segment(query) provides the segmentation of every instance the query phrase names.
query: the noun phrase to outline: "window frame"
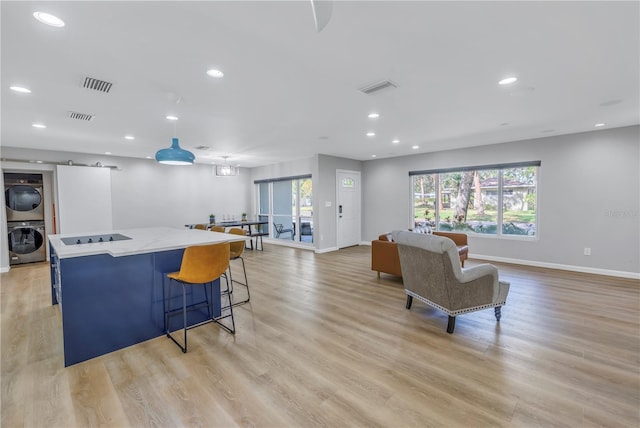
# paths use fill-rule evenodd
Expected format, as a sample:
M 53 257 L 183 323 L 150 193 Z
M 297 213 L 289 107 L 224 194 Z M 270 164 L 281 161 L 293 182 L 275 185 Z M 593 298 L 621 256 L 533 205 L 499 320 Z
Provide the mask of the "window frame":
M 416 228 L 415 217 L 415 176 L 433 175 L 435 194 L 438 195 L 440 191 L 441 181 L 441 174 L 452 173 L 461 173 L 468 171 L 497 170 L 498 184 L 496 191 L 498 200 L 496 209 L 497 213 L 496 225 L 497 229 L 495 234 L 483 233 L 472 230 L 465 230 L 462 232 L 478 237 L 494 239 L 510 239 L 532 241 L 538 240 L 540 236 L 540 206 L 539 202 L 540 198 L 539 192 L 540 188 L 541 161 L 530 161 L 524 162 L 471 166 L 456 168 L 448 168 L 414 171 L 409 171 L 411 197 L 410 202 L 410 225 Z M 504 171 L 510 169 L 521 168 L 524 167 L 535 167 L 535 221 L 532 223 L 535 231 L 533 235 L 507 234 L 503 231 L 504 217 Z M 438 196 L 434 202 L 434 213 L 435 231 L 439 230 L 441 208 L 438 203 Z

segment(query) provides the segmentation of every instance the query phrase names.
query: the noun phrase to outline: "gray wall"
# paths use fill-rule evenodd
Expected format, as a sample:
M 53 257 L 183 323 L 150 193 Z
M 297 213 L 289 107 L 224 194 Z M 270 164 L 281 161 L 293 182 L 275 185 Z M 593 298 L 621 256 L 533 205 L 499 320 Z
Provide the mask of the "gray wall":
M 206 221 L 209 213 L 238 215 L 244 211 L 256 214 L 254 180 L 310 174 L 313 178 L 314 227 L 316 251 L 336 249 L 336 169 L 362 171 L 362 238 L 368 242 L 384 232 L 409 227 L 411 223 L 411 190 L 408 172 L 414 170 L 535 160 L 542 160 L 539 178 L 539 237 L 532 240 L 469 236 L 471 256 L 601 273 L 640 276 L 640 126 L 629 127 L 417 155 L 364 162 L 321 155 L 310 158 L 242 171 L 239 177 L 215 178 L 211 166 L 175 167 L 160 165 L 151 160 L 94 156 L 3 148 L 2 157 L 54 161 L 72 160 L 93 165 L 97 161 L 120 166 L 112 175 L 113 219 L 115 228 L 185 224 Z M 4 163 L 1 167 L 15 170 L 17 165 L 24 169 L 52 171 L 49 165 Z M 8 267 L 8 257 L 3 249 L 0 268 Z M 592 256 L 583 256 L 584 246 L 592 249 Z M 2 249 L 6 248 L 6 232 L 0 238 Z
M 336 170 L 340 169 L 356 171 L 362 171 L 362 162 L 353 160 L 324 155 L 316 155 L 314 157 L 262 167 L 253 168 L 251 174 L 253 180 L 267 179 L 311 174 L 313 182 L 313 198 L 314 245 L 317 251 L 325 251 L 337 248 L 336 201 Z M 256 189 L 253 185 L 254 203 L 254 213 L 257 209 Z M 331 202 L 331 207 L 326 207 L 327 202 Z
M 247 169 L 241 169 L 239 176 L 216 177 L 212 165 L 175 166 L 158 164 L 153 160 L 144 160 L 128 158 L 121 158 L 117 160 L 120 169 L 112 171 L 113 217 L 114 228 L 130 228 L 146 226 L 169 226 L 180 227 L 187 224 L 208 222 L 210 213 L 215 214 L 218 221 L 222 220 L 222 215 L 232 215 L 239 220 L 243 212 L 251 212 L 250 174 Z
M 336 170 L 363 171 L 363 162 L 354 160 L 324 155 L 318 155 L 318 180 L 314 180 L 314 203 L 318 208 L 316 211 L 320 212 L 319 225 L 320 234 L 316 234 L 318 242 L 317 250 L 328 250 L 337 248 L 337 197 Z M 327 207 L 327 202 L 331 203 L 331 207 Z M 367 184 L 362 184 L 363 189 Z M 362 194 L 364 197 L 364 189 Z
M 99 161 L 105 165 L 115 165 L 119 167 L 111 171 L 111 180 L 112 216 L 114 229 L 119 229 L 160 226 L 182 227 L 186 224 L 208 222 L 209 214 L 213 213 L 219 216 L 225 214 L 234 215 L 239 219 L 242 212 L 249 212 L 251 205 L 251 193 L 250 176 L 247 169 L 241 169 L 240 175 L 235 177 L 215 177 L 212 165 L 196 164 L 192 166 L 174 166 L 157 164 L 155 160 L 87 155 L 49 151 L 28 150 L 2 147 L 2 157 L 9 159 L 40 160 L 47 162 L 64 162 L 71 158 L 75 163 L 94 164 Z M 2 162 L 1 166 L 3 171 L 29 170 L 34 171 L 52 171 L 52 165 L 12 162 Z M 7 252 L 3 250 L 0 268 L 6 269 L 8 262 Z M 4 232 L 0 238 L 0 248 L 5 248 L 7 236 Z M 52 216 L 50 208 L 46 213 L 48 223 Z M 49 172 L 52 176 L 56 187 L 55 172 Z M 53 229 L 47 224 L 48 234 Z
M 395 158 L 368 161 L 364 163 L 363 239 L 369 241 L 390 230 L 406 228 L 411 225 L 411 195 L 409 171 L 427 169 L 538 160 L 542 162 L 539 175 L 538 238 L 533 240 L 495 238 L 470 235 L 470 255 L 495 260 L 531 262 L 543 266 L 554 266 L 601 273 L 633 273 L 636 278 L 640 272 L 640 126 L 628 127 L 432 153 Z M 583 256 L 584 247 L 591 247 L 592 256 Z

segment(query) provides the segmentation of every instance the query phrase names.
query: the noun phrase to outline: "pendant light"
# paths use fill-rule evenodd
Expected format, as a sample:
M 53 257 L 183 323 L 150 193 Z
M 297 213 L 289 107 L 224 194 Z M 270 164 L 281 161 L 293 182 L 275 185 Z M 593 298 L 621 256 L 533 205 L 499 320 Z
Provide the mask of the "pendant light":
M 162 164 L 175 165 L 193 165 L 195 158 L 194 154 L 187 150 L 182 149 L 179 145 L 178 138 L 172 138 L 172 144 L 170 148 L 162 149 L 157 152 L 155 156 L 157 162 Z
M 192 165 L 195 160 L 195 156 L 192 152 L 180 148 L 178 138 L 173 137 L 172 140 L 172 144 L 170 148 L 162 149 L 157 151 L 155 156 L 157 163 L 172 165 Z M 174 116 L 167 116 L 167 119 L 174 121 L 174 136 L 176 133 L 176 127 L 175 122 L 178 118 Z
M 227 160 L 229 156 L 222 156 L 225 161 L 224 165 L 216 165 L 215 168 L 215 175 L 218 176 L 237 176 L 239 172 L 239 168 L 234 166 L 230 165 L 227 164 Z

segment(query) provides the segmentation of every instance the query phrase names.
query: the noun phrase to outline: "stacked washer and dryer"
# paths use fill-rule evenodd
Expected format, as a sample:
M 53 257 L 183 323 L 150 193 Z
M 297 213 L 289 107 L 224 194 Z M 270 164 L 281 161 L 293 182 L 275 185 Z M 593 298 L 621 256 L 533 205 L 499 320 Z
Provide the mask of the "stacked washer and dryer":
M 43 174 L 13 173 L 5 173 L 4 177 L 9 256 L 11 265 L 43 261 L 46 260 L 46 251 L 44 217 Z

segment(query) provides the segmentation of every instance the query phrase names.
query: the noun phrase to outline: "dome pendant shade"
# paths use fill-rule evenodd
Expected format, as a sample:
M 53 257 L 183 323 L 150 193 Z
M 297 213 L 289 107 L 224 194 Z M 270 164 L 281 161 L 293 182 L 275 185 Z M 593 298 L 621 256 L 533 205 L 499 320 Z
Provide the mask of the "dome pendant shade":
M 173 138 L 171 147 L 157 151 L 155 157 L 157 162 L 159 163 L 171 165 L 190 165 L 194 163 L 195 158 L 194 154 L 179 147 L 178 138 Z

